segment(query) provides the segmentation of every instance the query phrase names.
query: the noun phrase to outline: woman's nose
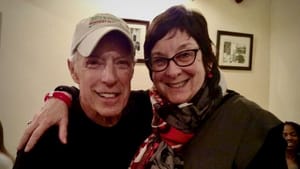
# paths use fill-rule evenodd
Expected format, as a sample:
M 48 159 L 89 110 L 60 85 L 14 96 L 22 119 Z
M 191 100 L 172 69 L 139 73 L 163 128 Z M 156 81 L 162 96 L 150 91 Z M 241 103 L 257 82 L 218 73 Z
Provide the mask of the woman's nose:
M 170 77 L 177 77 L 182 71 L 181 67 L 177 65 L 176 64 L 173 60 L 170 60 L 169 64 L 165 71 L 166 71 L 166 74 Z

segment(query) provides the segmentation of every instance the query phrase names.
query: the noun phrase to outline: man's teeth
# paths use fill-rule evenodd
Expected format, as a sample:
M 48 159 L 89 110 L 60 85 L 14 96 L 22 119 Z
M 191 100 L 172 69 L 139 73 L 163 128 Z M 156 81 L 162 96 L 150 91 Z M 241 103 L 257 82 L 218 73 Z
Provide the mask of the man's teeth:
M 107 93 L 100 93 L 99 96 L 106 98 L 113 98 L 117 96 L 117 94 Z

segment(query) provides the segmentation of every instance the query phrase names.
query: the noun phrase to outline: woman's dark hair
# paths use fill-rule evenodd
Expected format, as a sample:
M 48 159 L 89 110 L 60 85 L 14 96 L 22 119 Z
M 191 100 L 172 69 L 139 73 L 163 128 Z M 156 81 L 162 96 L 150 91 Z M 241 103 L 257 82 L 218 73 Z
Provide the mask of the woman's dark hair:
M 289 125 L 293 127 L 291 128 L 294 128 L 296 132 L 296 133 L 300 140 L 300 125 L 298 123 L 291 121 L 286 121 L 285 120 L 284 125 Z
M 217 65 L 217 61 L 214 53 L 212 49 L 213 44 L 209 36 L 208 31 L 207 22 L 204 16 L 200 13 L 192 10 L 187 10 L 183 5 L 178 5 L 172 7 L 168 9 L 164 12 L 154 18 L 149 27 L 147 31 L 146 37 L 144 45 L 144 56 L 146 63 L 148 69 L 150 74 L 150 78 L 152 79 L 151 70 L 149 65 L 151 58 L 151 51 L 156 43 L 166 35 L 170 31 L 173 29 L 178 29 L 181 31 L 186 31 L 191 37 L 195 39 L 201 50 L 202 54 L 202 58 L 206 74 L 209 72 L 214 76 L 211 78 L 206 78 L 208 87 L 210 88 L 210 96 L 214 97 L 215 92 L 220 92 L 215 88 L 218 88 L 218 83 L 220 79 L 220 73 Z

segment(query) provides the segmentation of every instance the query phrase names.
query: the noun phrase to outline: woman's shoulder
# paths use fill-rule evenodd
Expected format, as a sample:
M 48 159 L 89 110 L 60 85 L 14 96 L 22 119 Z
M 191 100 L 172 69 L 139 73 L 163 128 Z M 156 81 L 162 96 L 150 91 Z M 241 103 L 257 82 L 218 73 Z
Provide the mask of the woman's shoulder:
M 257 103 L 234 91 L 230 90 L 226 96 L 224 96 L 224 105 L 237 109 L 234 111 L 241 111 L 245 113 L 262 114 L 260 113 L 269 114 L 272 113 L 263 108 L 258 104 Z
M 229 95 L 230 95 L 223 104 L 222 109 L 221 107 L 222 111 L 226 111 L 227 114 L 231 114 L 234 116 L 242 116 L 247 117 L 248 121 L 251 122 L 251 121 L 262 125 L 273 125 L 271 126 L 277 125 L 282 123 L 274 114 L 267 110 L 263 108 L 255 102 L 251 100 L 250 100 L 243 96 L 233 91 L 229 91 Z M 226 97 L 227 96 L 223 97 L 226 98 Z
M 228 90 L 227 93 L 228 94 L 224 96 L 224 103 L 231 106 L 243 108 L 247 109 L 252 110 L 266 111 L 259 105 L 255 102 L 238 93 L 237 92 L 232 90 Z

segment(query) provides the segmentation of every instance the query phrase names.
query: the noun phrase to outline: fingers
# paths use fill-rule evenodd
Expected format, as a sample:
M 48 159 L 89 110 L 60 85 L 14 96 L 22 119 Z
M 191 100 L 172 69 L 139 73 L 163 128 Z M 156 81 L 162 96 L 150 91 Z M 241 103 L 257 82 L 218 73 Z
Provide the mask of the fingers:
M 43 134 L 48 130 L 50 126 L 54 125 L 54 123 L 53 121 L 43 120 L 37 119 L 34 123 L 33 121 L 26 130 L 21 140 L 20 146 L 21 148 L 26 144 L 24 151 L 27 152 L 29 152 L 35 145 Z M 59 137 L 62 143 L 66 144 L 67 140 L 66 135 L 67 137 L 67 118 L 62 120 L 61 121 L 59 124 Z M 42 123 L 38 123 L 38 121 L 42 121 Z M 26 143 L 27 141 L 27 145 Z
M 32 132 L 28 131 L 30 132 L 25 131 L 25 132 L 22 136 L 20 141 L 17 147 L 17 150 L 21 150 L 26 144 L 28 140 L 31 135 L 30 133 Z
M 53 98 L 51 98 L 46 101 L 44 105 L 41 109 L 39 113 L 35 114 L 35 115 L 31 123 L 29 123 L 22 137 L 18 146 L 18 150 L 22 149 L 25 145 L 25 147 L 24 151 L 27 152 L 31 150 L 48 128 L 54 125 L 59 125 L 59 131 L 58 136 L 63 144 L 67 142 L 67 134 L 68 112 L 68 108 L 65 104 L 65 103 L 60 100 Z
M 40 114 L 36 114 L 33 119 L 32 122 L 29 123 L 24 133 L 18 146 L 18 150 L 22 149 L 25 146 L 24 152 L 29 152 L 35 145 L 43 134 L 43 133 L 54 123 L 46 119 L 41 119 L 41 115 Z
M 63 144 L 66 144 L 67 142 L 67 128 L 68 118 L 64 118 L 64 120 L 63 118 L 59 124 L 59 138 Z
M 48 128 L 49 127 L 46 127 L 42 125 L 38 125 L 34 130 L 34 131 L 31 135 L 29 140 L 28 141 L 24 150 L 25 152 L 29 152 L 32 149 L 39 139 Z
M 33 131 L 34 131 L 37 126 L 36 124 L 31 122 L 30 125 L 29 123 L 23 135 L 22 136 L 17 148 L 19 150 L 21 150 L 26 144 L 31 136 Z
M 21 139 L 22 144 L 26 145 L 24 150 L 25 152 L 29 152 L 35 145 L 43 134 L 49 129 L 49 127 L 55 124 L 55 121 L 49 120 L 48 119 L 48 118 L 41 117 L 41 115 L 40 115 L 37 117 L 36 115 L 33 121 L 28 127 L 25 131 L 23 138 Z M 27 144 L 26 142 L 27 140 Z

